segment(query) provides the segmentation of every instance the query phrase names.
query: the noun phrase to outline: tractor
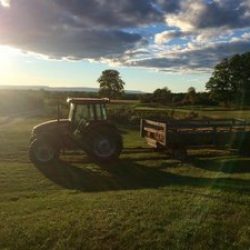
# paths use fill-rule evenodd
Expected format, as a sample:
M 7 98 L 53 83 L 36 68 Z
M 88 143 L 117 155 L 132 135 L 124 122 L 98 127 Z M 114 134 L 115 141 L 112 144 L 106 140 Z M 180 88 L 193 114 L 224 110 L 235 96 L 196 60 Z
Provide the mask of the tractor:
M 108 162 L 117 160 L 122 150 L 123 144 L 121 135 L 116 127 L 107 117 L 107 113 L 106 104 L 110 101 L 107 99 L 83 98 L 69 98 L 68 101 L 70 107 L 68 119 L 59 119 L 59 111 L 57 120 L 52 120 L 39 124 L 33 128 L 30 141 L 29 155 L 31 161 L 35 164 L 48 164 L 54 162 L 59 158 L 60 152 L 67 150 L 71 150 L 82 149 L 92 160 L 100 162 Z

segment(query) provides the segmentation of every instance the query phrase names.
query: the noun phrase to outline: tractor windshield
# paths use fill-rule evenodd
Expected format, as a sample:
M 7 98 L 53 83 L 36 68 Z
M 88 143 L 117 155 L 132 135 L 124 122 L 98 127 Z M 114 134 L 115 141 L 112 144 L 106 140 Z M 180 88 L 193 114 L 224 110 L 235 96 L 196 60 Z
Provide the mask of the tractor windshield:
M 105 104 L 96 104 L 96 119 L 99 120 L 107 120 L 107 115 L 106 108 Z
M 90 104 L 86 104 L 82 105 L 76 105 L 74 116 L 74 121 L 78 124 L 80 122 L 87 121 L 85 122 L 90 121 L 95 119 L 94 110 L 94 106 Z
M 83 124 L 89 121 L 98 120 L 107 120 L 107 118 L 106 105 L 101 103 L 102 104 L 79 104 L 71 103 L 69 115 L 69 119 L 70 119 L 73 125 L 73 126 L 77 127 L 80 123 Z

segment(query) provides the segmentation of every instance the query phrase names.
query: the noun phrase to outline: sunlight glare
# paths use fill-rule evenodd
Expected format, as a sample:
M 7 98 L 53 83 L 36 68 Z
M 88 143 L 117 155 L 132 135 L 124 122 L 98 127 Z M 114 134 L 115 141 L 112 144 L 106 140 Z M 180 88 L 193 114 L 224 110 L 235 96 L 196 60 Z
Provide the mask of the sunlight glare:
M 0 3 L 2 6 L 7 8 L 10 7 L 10 0 L 0 0 Z
M 18 74 L 16 70 L 16 66 L 18 61 L 18 57 L 20 54 L 19 50 L 12 48 L 8 46 L 0 46 L 0 85 L 4 85 L 9 84 L 13 81 L 18 81 L 19 74 Z
M 16 54 L 17 54 L 17 51 L 14 49 L 10 48 L 6 46 L 0 46 L 0 63 L 1 71 L 9 67 L 12 63 Z

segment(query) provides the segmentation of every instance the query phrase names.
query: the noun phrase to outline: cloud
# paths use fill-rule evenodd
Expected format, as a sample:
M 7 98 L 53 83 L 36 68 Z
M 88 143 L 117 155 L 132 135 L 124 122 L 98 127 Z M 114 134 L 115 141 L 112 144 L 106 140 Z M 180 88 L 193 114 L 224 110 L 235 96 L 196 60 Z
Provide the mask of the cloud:
M 154 42 L 159 45 L 159 53 L 155 54 L 154 58 L 147 58 L 143 60 L 133 62 L 134 66 L 137 65 L 145 67 L 149 67 L 158 68 L 166 70 L 181 70 L 185 69 L 202 70 L 210 69 L 223 58 L 233 55 L 235 53 L 242 53 L 250 50 L 250 4 L 249 0 L 241 0 L 237 1 L 229 0 L 215 0 L 210 2 L 202 0 L 189 0 L 185 1 L 177 1 L 179 4 L 175 12 L 165 14 L 165 20 L 167 25 L 171 27 L 171 30 L 166 30 L 155 35 Z M 181 38 L 183 41 L 179 42 Z
M 156 68 L 164 70 L 190 69 L 199 70 L 211 68 L 223 57 L 227 57 L 235 53 L 241 53 L 249 50 L 250 16 L 250 4 L 249 0 L 146 0 L 0 0 L 0 45 L 6 45 L 21 49 L 26 52 L 33 52 L 45 55 L 52 58 L 78 60 L 86 59 L 123 65 Z
M 156 2 L 162 10 L 163 12 L 170 13 L 178 12 L 180 9 L 180 5 L 181 1 L 179 0 L 156 0 Z
M 170 31 L 166 31 L 156 34 L 155 37 L 155 43 L 160 44 L 162 44 L 168 42 L 173 39 L 180 38 L 185 38 L 185 37 L 190 35 L 193 33 L 187 32 L 176 30 L 168 30 Z
M 247 32 L 243 34 L 242 37 L 244 40 L 249 41 L 250 41 L 250 32 Z
M 240 0 L 236 1 L 230 0 L 215 0 L 208 3 L 203 0 L 188 0 L 186 1 L 182 1 L 180 5 L 180 10 L 176 13 L 170 15 L 166 14 L 166 20 L 167 24 L 171 26 L 180 28 L 181 30 L 188 31 L 197 29 L 216 28 L 220 27 L 235 28 L 239 28 L 246 27 L 250 25 L 250 17 L 246 14 L 250 12 L 250 7 L 247 0 Z
M 147 1 L 138 0 L 135 5 L 133 0 L 120 1 L 120 4 L 113 0 L 84 0 L 60 1 L 56 0 L 52 1 L 32 0 L 12 0 L 10 8 L 5 8 L 0 6 L 0 43 L 19 48 L 25 51 L 30 51 L 48 55 L 49 57 L 62 58 L 66 57 L 82 59 L 87 58 L 97 59 L 101 57 L 118 57 L 129 49 L 136 48 L 140 42 L 145 41 L 142 36 L 135 32 L 127 32 L 122 29 L 126 26 L 136 26 L 147 23 L 156 22 L 160 21 L 160 16 L 157 10 Z M 147 13 L 147 18 L 142 15 Z
M 143 24 L 150 24 L 156 22 L 162 22 L 164 19 L 163 14 L 155 6 L 151 0 L 118 0 L 73 0 L 71 1 L 67 0 L 54 0 L 61 8 L 73 15 L 80 21 L 82 25 L 95 25 L 95 27 L 117 28 L 126 27 L 132 27 L 137 26 Z
M 211 67 L 212 68 L 224 58 L 235 54 L 239 54 L 243 51 L 250 51 L 250 43 L 243 39 L 244 40 L 230 42 L 226 42 L 210 45 L 203 48 L 195 47 L 171 51 L 166 51 L 165 54 L 160 57 L 156 58 L 151 58 L 139 60 L 131 61 L 126 65 L 131 66 L 136 66 L 148 68 L 153 68 L 162 70 L 167 71 L 181 71 L 185 70 L 202 71 L 211 71 Z

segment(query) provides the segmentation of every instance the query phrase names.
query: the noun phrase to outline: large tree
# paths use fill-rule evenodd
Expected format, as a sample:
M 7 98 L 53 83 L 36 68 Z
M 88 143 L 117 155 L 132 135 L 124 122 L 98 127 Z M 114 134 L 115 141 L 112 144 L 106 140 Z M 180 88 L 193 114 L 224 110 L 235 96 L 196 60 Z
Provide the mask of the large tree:
M 196 101 L 196 89 L 193 87 L 189 87 L 186 95 L 184 99 L 184 101 L 190 104 L 194 105 Z
M 100 86 L 99 92 L 100 96 L 105 97 L 112 98 L 116 98 L 120 97 L 124 90 L 124 87 L 125 83 L 121 78 L 120 74 L 117 70 L 113 70 L 110 69 L 103 71 L 101 75 L 98 79 L 97 81 L 99 82 Z
M 156 89 L 153 93 L 153 98 L 154 102 L 156 102 L 162 104 L 170 104 L 172 100 L 172 98 L 171 91 L 166 87 L 165 87 L 161 89 Z
M 248 52 L 243 54 L 234 56 L 230 58 L 225 59 L 220 63 L 216 65 L 212 76 L 205 86 L 210 91 L 210 95 L 212 99 L 217 101 L 222 102 L 227 105 L 233 102 L 239 104 L 245 104 L 250 102 L 250 99 L 246 97 L 250 94 L 250 52 Z

